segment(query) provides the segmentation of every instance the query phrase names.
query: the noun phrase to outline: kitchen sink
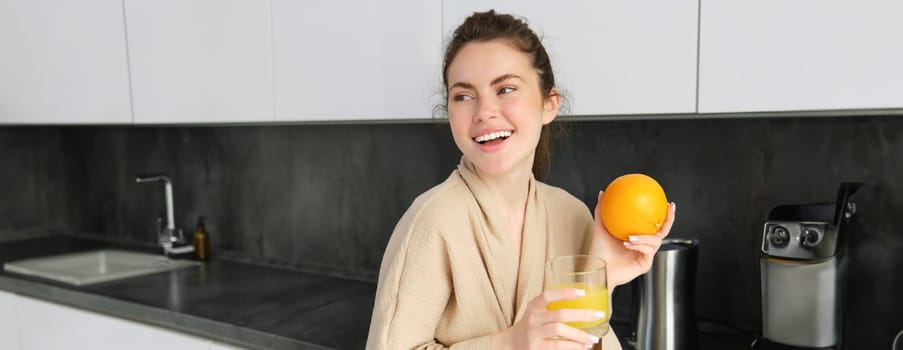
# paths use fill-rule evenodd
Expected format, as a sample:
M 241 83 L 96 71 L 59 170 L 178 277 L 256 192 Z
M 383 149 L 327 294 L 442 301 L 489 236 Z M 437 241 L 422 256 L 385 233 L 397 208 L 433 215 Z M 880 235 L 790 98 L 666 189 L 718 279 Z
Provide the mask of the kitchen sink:
M 5 263 L 4 270 L 9 272 L 39 277 L 79 286 L 116 280 L 200 265 L 200 263 L 195 261 L 169 259 L 161 255 L 134 252 L 111 249 L 100 249 L 91 251 L 58 255 L 14 261 Z

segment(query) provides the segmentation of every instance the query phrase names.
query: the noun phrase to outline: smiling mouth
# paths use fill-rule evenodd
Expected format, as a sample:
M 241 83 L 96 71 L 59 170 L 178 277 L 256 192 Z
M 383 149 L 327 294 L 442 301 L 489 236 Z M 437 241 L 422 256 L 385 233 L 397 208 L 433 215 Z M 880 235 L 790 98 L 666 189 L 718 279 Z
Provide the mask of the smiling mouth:
M 514 133 L 511 131 L 498 131 L 478 136 L 472 139 L 480 144 L 484 144 L 491 141 L 500 140 L 498 141 L 504 140 L 511 136 Z

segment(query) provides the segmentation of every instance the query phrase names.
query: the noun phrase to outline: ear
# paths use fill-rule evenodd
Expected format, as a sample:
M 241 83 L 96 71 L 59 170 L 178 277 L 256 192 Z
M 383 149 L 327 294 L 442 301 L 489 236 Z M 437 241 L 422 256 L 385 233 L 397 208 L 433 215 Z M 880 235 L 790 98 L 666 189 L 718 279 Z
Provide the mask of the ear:
M 551 123 L 557 116 L 558 110 L 561 102 L 561 98 L 556 87 L 553 87 L 550 92 L 549 97 L 544 100 L 543 105 L 542 119 L 543 125 Z

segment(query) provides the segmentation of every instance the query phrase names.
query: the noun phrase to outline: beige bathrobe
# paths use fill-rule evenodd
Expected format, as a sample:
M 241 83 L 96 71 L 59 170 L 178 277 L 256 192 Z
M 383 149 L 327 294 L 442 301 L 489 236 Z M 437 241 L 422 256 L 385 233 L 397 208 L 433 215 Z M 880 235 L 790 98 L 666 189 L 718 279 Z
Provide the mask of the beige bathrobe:
M 474 173 L 472 164 L 463 159 L 447 180 L 419 196 L 397 224 L 383 258 L 366 349 L 488 349 L 490 335 L 508 328 L 521 318 L 529 301 L 543 291 L 545 263 L 552 256 L 584 253 L 591 239 L 593 220 L 587 207 L 579 200 L 561 189 L 530 179 L 521 252 L 519 261 L 514 253 L 506 221 L 496 200 Z M 612 331 L 603 338 L 603 350 L 617 350 L 621 347 Z

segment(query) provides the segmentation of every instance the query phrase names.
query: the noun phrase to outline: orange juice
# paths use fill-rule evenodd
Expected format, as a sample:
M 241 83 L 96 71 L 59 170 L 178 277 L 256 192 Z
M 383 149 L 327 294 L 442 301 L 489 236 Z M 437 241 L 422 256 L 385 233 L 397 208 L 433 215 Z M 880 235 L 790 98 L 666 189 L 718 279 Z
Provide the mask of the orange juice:
M 575 288 L 584 290 L 587 295 L 574 299 L 548 303 L 547 310 L 552 311 L 563 309 L 591 309 L 605 312 L 605 317 L 596 321 L 584 322 L 566 322 L 566 324 L 579 329 L 586 330 L 594 328 L 607 322 L 609 317 L 609 298 L 607 288 L 600 286 L 596 286 L 585 283 L 567 283 L 553 286 L 551 289 L 556 289 Z

